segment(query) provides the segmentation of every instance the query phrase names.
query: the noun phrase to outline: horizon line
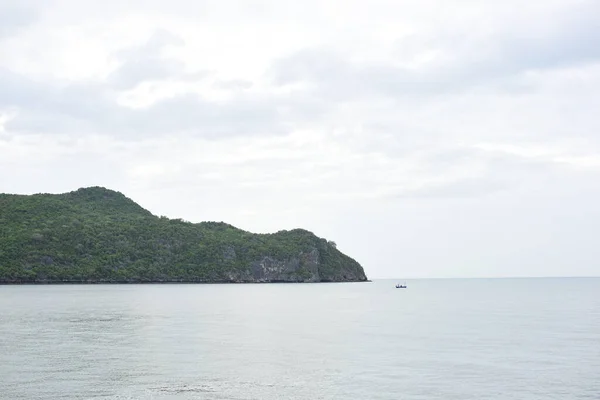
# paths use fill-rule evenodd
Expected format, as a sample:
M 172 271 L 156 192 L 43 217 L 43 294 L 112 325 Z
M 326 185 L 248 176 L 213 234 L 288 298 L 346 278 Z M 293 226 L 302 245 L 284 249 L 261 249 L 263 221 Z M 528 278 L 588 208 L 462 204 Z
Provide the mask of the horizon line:
M 424 277 L 398 278 L 388 277 L 368 278 L 371 280 L 434 280 L 461 279 L 563 279 L 600 278 L 600 275 L 583 275 L 581 276 L 500 276 L 478 277 Z

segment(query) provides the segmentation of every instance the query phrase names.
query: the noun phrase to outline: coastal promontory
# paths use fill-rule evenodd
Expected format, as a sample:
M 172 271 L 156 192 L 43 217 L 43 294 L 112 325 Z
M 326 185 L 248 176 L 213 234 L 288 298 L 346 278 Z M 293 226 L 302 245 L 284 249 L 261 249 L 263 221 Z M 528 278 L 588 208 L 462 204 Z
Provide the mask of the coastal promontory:
M 334 242 L 321 238 L 306 230 L 296 229 L 267 234 L 251 233 L 222 222 L 207 222 L 193 223 L 181 220 L 155 216 L 121 193 L 101 187 L 90 187 L 63 194 L 42 194 L 28 195 L 0 194 L 0 283 L 155 283 L 184 282 L 194 283 L 261 282 L 354 282 L 367 280 L 364 270 L 358 262 L 338 250 Z

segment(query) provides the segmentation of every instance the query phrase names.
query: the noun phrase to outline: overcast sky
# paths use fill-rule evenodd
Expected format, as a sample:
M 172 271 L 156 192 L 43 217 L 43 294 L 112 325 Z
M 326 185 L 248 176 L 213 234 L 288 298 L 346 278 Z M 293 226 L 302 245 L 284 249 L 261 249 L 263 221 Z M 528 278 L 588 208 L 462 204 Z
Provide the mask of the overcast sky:
M 60 193 L 95 184 L 120 191 L 155 214 L 197 222 L 205 220 L 225 221 L 248 231 L 266 232 L 303 227 L 338 243 L 338 247 L 361 263 L 370 278 L 538 276 L 600 276 L 600 3 L 596 0 L 477 0 L 263 1 L 143 0 L 0 0 L 0 192 L 28 194 L 41 192 Z

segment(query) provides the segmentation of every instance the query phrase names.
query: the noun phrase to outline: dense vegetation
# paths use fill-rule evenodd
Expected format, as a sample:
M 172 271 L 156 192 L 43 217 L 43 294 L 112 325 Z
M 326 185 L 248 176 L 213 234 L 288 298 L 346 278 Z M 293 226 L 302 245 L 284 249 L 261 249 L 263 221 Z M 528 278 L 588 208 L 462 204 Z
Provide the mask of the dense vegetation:
M 197 224 L 155 216 L 120 193 L 96 186 L 59 195 L 50 194 L 22 195 L 0 194 L 0 283 L 83 282 L 227 282 L 280 281 L 359 281 L 366 280 L 362 267 L 355 261 L 337 250 L 334 244 L 307 231 L 299 229 L 271 234 L 251 234 L 225 223 L 205 222 Z

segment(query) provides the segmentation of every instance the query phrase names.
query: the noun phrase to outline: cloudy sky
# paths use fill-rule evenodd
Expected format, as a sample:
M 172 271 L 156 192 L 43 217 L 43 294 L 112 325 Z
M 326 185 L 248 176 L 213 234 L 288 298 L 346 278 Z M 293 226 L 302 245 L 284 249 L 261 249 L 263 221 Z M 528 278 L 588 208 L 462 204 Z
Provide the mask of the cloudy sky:
M 370 278 L 538 276 L 600 276 L 600 3 L 596 0 L 452 0 L 333 1 L 131 0 L 0 0 L 0 191 L 12 193 L 65 192 L 93 184 L 119 190 L 155 214 L 197 222 L 205 220 L 225 221 L 248 231 L 266 232 L 303 227 L 338 243 L 338 247 L 362 263 Z

